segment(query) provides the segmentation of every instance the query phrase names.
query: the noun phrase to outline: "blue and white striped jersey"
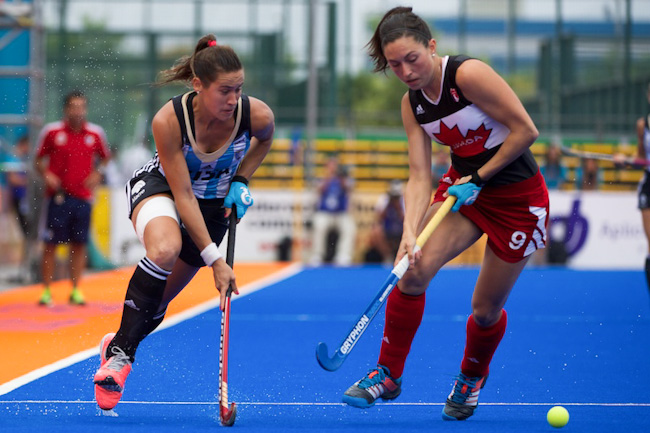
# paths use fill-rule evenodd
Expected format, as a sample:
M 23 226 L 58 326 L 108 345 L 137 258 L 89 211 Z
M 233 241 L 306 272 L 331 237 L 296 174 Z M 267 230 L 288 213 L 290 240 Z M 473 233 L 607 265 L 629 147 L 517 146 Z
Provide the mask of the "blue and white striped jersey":
M 251 134 L 250 117 L 250 101 L 246 95 L 242 95 L 234 115 L 236 120 L 232 135 L 227 143 L 217 151 L 208 154 L 200 151 L 196 145 L 195 138 L 194 116 L 192 109 L 192 101 L 197 93 L 193 91 L 172 98 L 173 105 L 181 128 L 182 148 L 189 172 L 193 191 L 196 197 L 200 199 L 211 199 L 224 198 L 228 193 L 232 177 L 235 175 L 240 164 L 250 147 Z M 157 170 L 164 176 L 165 175 L 158 156 L 157 151 L 152 159 L 140 169 L 134 172 L 134 177 L 143 172 Z

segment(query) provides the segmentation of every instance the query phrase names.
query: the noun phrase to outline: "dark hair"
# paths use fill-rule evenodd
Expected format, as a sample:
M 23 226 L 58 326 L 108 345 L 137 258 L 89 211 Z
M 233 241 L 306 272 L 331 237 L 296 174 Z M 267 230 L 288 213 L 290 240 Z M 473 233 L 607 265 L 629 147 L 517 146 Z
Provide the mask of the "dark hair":
M 180 57 L 172 67 L 172 68 L 162 71 L 156 85 L 161 86 L 168 84 L 175 81 L 183 81 L 188 82 L 195 76 L 199 78 L 203 84 L 208 85 L 216 80 L 219 74 L 238 71 L 243 69 L 240 59 L 231 47 L 217 44 L 216 38 L 213 34 L 209 34 L 202 37 L 198 42 L 192 55 Z
M 383 52 L 383 47 L 387 44 L 405 36 L 410 36 L 427 47 L 432 37 L 431 31 L 425 21 L 421 19 L 418 15 L 414 14 L 411 7 L 395 7 L 386 13 L 379 23 L 371 39 L 366 45 L 375 65 L 374 72 L 383 72 L 388 68 L 388 64 Z
M 70 103 L 72 99 L 78 98 L 82 98 L 85 100 L 87 99 L 85 95 L 82 91 L 78 90 L 73 90 L 66 94 L 64 98 L 63 105 L 65 107 L 69 106 Z

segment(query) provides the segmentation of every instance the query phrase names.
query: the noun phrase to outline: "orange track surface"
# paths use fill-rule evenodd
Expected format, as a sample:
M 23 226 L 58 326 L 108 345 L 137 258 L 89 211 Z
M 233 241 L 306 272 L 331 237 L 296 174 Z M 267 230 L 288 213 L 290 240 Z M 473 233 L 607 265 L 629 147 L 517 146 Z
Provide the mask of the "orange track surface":
M 69 281 L 54 282 L 51 287 L 54 304 L 51 308 L 36 305 L 42 289 L 41 285 L 26 286 L 0 293 L 0 341 L 4 354 L 0 361 L 0 384 L 4 383 L 71 355 L 95 347 L 104 333 L 118 330 L 126 288 L 134 268 L 131 267 L 84 276 L 79 287 L 85 295 L 87 306 L 69 306 L 67 300 L 71 287 Z M 202 268 L 191 282 L 169 306 L 166 318 L 218 296 L 218 292 L 214 287 L 211 269 Z M 255 264 L 236 264 L 237 284 L 240 288 L 288 267 L 289 263 L 271 263 Z

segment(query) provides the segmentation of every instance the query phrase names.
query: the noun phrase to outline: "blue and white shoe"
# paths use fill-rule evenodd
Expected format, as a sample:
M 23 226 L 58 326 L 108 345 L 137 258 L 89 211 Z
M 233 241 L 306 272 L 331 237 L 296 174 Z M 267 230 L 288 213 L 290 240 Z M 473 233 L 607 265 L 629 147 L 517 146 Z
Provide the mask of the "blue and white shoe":
M 402 378 L 395 379 L 390 376 L 390 372 L 388 368 L 379 364 L 376 369 L 371 369 L 364 377 L 349 388 L 343 395 L 342 401 L 349 405 L 360 408 L 368 408 L 374 406 L 375 402 L 379 397 L 385 400 L 391 400 L 397 398 L 401 392 L 401 386 Z
M 485 385 L 487 376 L 477 377 L 466 377 L 462 372 L 457 377 L 453 388 L 447 400 L 442 412 L 442 420 L 464 420 L 472 416 L 478 405 L 478 399 L 480 391 Z

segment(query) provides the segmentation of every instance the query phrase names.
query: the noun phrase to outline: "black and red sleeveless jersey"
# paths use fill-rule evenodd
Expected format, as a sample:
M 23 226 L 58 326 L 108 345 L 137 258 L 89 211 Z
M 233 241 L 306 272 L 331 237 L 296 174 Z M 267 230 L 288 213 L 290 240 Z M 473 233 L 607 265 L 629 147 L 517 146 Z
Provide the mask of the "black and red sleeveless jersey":
M 460 56 L 447 56 L 442 59 L 442 87 L 438 101 L 433 101 L 421 90 L 409 90 L 409 99 L 415 118 L 431 139 L 439 143 L 450 147 L 452 166 L 463 176 L 471 174 L 486 163 L 495 154 L 510 132 L 508 128 L 490 117 L 477 106 L 465 98 L 455 79 L 458 67 L 470 57 Z M 540 170 L 529 148 L 524 153 L 494 176 L 487 183 L 491 185 L 503 185 L 518 182 L 534 176 Z

